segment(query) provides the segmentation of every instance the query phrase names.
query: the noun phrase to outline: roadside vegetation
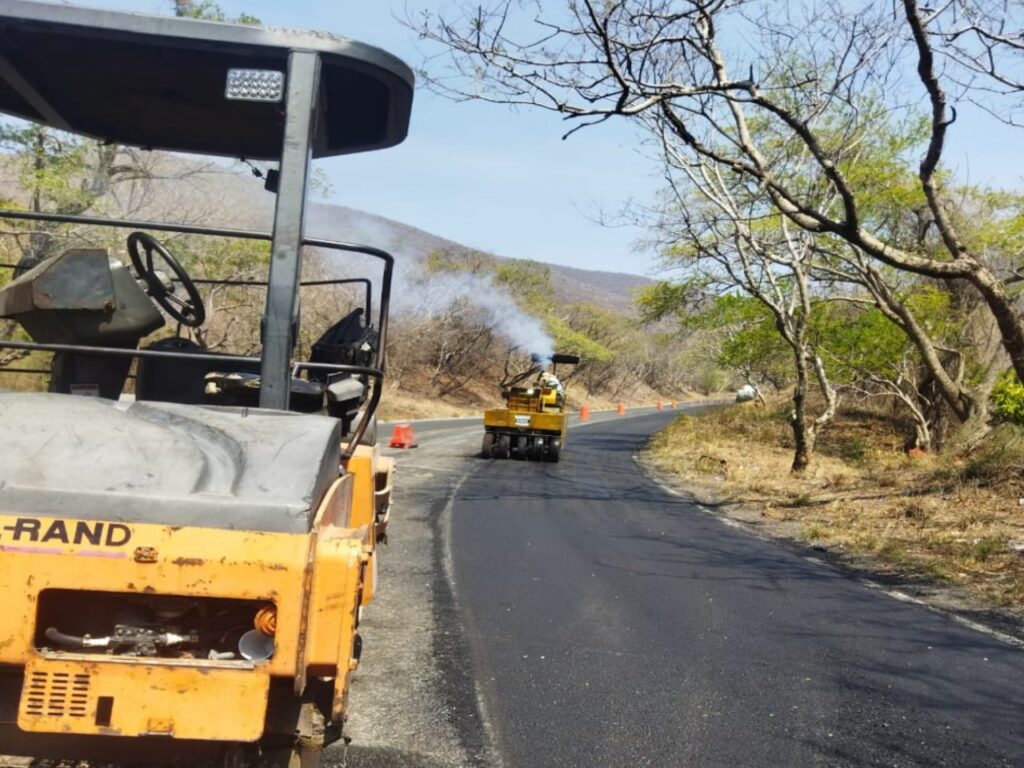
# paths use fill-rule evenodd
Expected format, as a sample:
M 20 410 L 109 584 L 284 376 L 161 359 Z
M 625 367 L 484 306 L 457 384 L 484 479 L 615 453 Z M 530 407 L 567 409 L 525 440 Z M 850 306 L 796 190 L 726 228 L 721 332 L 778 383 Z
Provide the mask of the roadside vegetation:
M 787 404 L 774 398 L 767 407 L 746 403 L 696 417 L 681 417 L 651 443 L 649 457 L 655 466 L 679 478 L 722 514 L 736 516 L 769 535 L 792 538 L 833 553 L 870 571 L 895 574 L 925 586 L 956 584 L 973 596 L 976 605 L 989 605 L 1024 616 L 1024 429 L 1014 424 L 1001 424 L 970 454 L 907 454 L 902 450 L 903 428 L 888 408 L 844 408 L 820 436 L 818 455 L 811 469 L 797 476 L 787 471 L 793 446 Z
M 1018 188 L 998 188 L 963 174 L 960 137 L 984 124 L 1019 129 L 1020 94 L 1024 91 L 1024 18 L 1018 6 L 984 0 L 957 0 L 929 5 L 910 0 L 894 4 L 809 2 L 798 6 L 749 0 L 623 0 L 603 4 L 582 0 L 528 8 L 512 1 L 409 16 L 407 24 L 435 46 L 426 74 L 430 87 L 455 99 L 479 99 L 556 113 L 566 121 L 565 137 L 613 121 L 628 123 L 664 178 L 664 192 L 654 204 L 634 207 L 626 215 L 648 229 L 648 245 L 661 254 L 666 277 L 637 299 L 646 321 L 671 324 L 709 376 L 731 387 L 748 384 L 757 404 L 676 423 L 654 445 L 659 463 L 789 525 L 789 532 L 815 544 L 863 553 L 907 571 L 965 582 L 999 604 L 1022 606 L 1024 437 L 1024 318 L 1020 295 L 1024 264 L 1024 193 Z

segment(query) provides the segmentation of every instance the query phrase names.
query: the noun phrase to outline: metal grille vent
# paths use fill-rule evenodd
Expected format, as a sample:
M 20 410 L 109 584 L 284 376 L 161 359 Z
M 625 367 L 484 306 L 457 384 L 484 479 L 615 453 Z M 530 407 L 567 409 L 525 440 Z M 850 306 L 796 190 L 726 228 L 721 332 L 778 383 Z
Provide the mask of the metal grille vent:
M 74 674 L 59 672 L 32 671 L 27 682 L 28 687 L 25 704 L 25 713 L 32 716 L 63 717 L 84 717 L 87 713 L 90 683 L 90 677 L 86 674 Z
M 537 410 L 535 398 L 524 394 L 511 394 L 508 399 L 508 408 L 511 410 L 532 412 Z

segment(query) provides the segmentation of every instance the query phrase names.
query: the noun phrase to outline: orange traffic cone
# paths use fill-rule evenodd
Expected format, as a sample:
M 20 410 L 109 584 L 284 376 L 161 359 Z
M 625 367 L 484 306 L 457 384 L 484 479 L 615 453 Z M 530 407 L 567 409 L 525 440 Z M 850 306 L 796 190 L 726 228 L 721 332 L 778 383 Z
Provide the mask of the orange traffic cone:
M 582 404 L 580 408 L 579 415 L 579 421 L 585 421 L 589 420 L 590 413 L 589 404 Z
M 659 400 L 657 403 L 657 410 L 661 411 L 662 410 L 664 409 L 664 405 L 663 401 Z
M 674 409 L 677 407 L 677 402 L 675 401 L 671 401 L 670 406 L 673 410 Z
M 417 447 L 417 443 L 413 433 L 412 426 L 407 423 L 395 425 L 390 443 L 390 447 L 395 448 L 413 448 Z
M 617 414 L 621 416 L 622 415 L 624 415 L 626 410 L 624 404 L 620 402 L 617 406 Z

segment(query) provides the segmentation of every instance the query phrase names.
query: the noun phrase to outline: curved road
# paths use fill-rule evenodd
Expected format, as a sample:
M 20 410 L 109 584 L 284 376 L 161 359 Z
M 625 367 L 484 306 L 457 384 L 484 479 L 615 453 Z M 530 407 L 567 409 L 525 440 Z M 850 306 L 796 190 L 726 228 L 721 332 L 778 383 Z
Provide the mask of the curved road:
M 777 766 L 787 768 L 807 766 L 1024 766 L 1024 652 L 915 604 L 901 602 L 791 548 L 763 540 L 724 523 L 689 501 L 664 491 L 641 473 L 633 457 L 651 433 L 673 417 L 670 412 L 593 423 L 573 430 L 559 465 L 476 460 L 454 495 L 446 528 L 454 597 L 483 711 L 499 761 L 510 768 L 552 766 Z M 476 433 L 465 440 L 467 453 L 479 439 Z
M 997 768 L 1024 766 L 1024 649 L 864 584 L 863 580 L 815 559 L 810 548 L 764 540 L 657 485 L 643 474 L 633 456 L 674 413 L 650 411 L 624 418 L 599 413 L 588 425 L 574 427 L 559 465 L 477 459 L 481 432 L 477 419 L 417 422 L 418 450 L 385 450 L 399 459 L 390 545 L 381 553 L 380 590 L 362 625 L 365 655 L 352 683 L 351 747 L 329 751 L 326 764 L 335 768 L 515 768 L 653 766 L 668 768 L 851 766 Z

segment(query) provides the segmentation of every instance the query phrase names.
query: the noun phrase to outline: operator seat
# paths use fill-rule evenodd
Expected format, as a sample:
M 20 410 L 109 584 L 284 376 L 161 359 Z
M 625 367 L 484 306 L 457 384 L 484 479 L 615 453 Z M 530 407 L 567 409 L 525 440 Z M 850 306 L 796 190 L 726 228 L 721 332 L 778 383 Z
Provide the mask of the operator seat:
M 185 404 L 204 404 L 208 402 L 204 392 L 206 375 L 214 370 L 224 369 L 224 365 L 204 359 L 188 359 L 191 354 L 217 355 L 188 338 L 172 337 L 158 340 L 146 346 L 146 350 L 176 353 L 182 357 L 172 358 L 139 358 L 136 374 L 136 399 L 142 401 L 155 401 Z M 233 362 L 231 366 L 247 373 L 259 374 L 259 362 L 249 364 Z
M 15 319 L 35 342 L 44 343 L 136 349 L 140 339 L 164 325 L 164 319 L 124 264 L 110 257 L 103 249 L 71 249 L 61 254 L 47 258 L 23 272 L 0 290 L 0 317 Z M 109 399 L 117 399 L 121 394 L 131 363 L 131 357 L 72 352 L 57 352 L 51 364 L 50 392 L 97 395 Z
M 177 352 L 185 358 L 140 358 L 137 369 L 136 398 L 142 400 L 255 408 L 259 405 L 260 383 L 260 363 L 242 364 L 235 362 L 221 364 L 214 360 L 186 358 L 189 354 L 218 355 L 188 339 L 170 338 L 155 342 L 146 349 Z M 314 370 L 309 372 L 309 378 L 291 377 L 290 410 L 306 413 L 324 411 L 342 420 L 344 433 L 348 433 L 367 392 L 367 383 L 363 377 Z M 331 327 L 313 344 L 310 362 L 365 365 L 371 361 L 376 347 L 377 331 L 361 323 L 362 309 L 356 309 Z

